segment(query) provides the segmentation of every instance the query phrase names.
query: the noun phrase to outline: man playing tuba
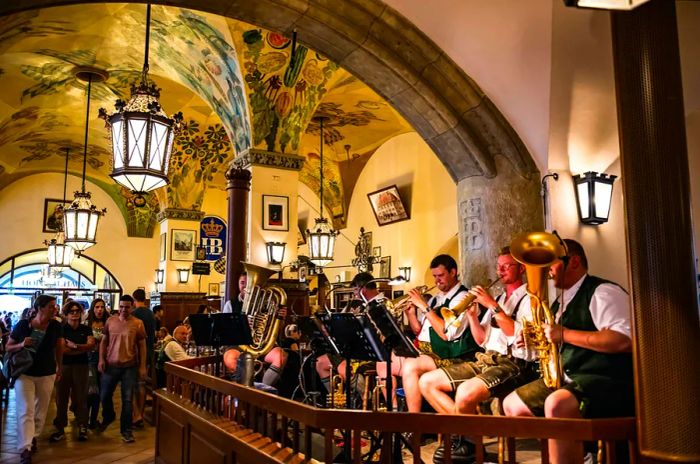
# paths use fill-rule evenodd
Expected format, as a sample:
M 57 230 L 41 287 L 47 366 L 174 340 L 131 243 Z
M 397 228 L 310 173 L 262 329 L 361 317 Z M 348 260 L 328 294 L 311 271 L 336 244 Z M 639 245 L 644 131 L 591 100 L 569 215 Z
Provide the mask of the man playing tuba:
M 574 240 L 566 239 L 567 257 L 555 261 L 550 269 L 556 288 L 563 290 L 562 296 L 552 306 L 552 311 L 556 313 L 556 324 L 542 324 L 545 335 L 550 342 L 561 346 L 561 358 L 564 375 L 561 388 L 548 388 L 542 378 L 520 387 L 506 397 L 503 404 L 505 413 L 510 416 L 544 416 L 550 418 L 582 418 L 626 416 L 634 414 L 633 379 L 631 349 L 631 331 L 629 298 L 626 292 L 616 284 L 588 274 L 588 263 L 583 247 Z M 581 442 L 549 440 L 549 458 L 552 463 L 573 462 L 583 462 L 583 450 Z
M 518 321 L 530 318 L 530 302 L 523 279 L 524 267 L 511 256 L 510 247 L 503 247 L 498 255 L 496 268 L 498 276 L 505 288 L 503 293 L 494 299 L 485 288 L 478 286 L 468 290 L 476 299 L 466 312 L 470 330 L 477 343 L 485 349 L 486 353 L 476 353 L 476 360 L 450 365 L 427 373 L 420 377 L 419 384 L 421 393 L 439 414 L 474 414 L 478 404 L 493 396 L 503 396 L 517 387 L 534 379 L 536 374 L 530 362 L 511 355 L 511 346 Z M 452 459 L 454 463 L 473 462 L 475 449 L 472 443 L 461 437 L 452 440 Z M 435 452 L 433 462 L 438 463 L 443 462 L 444 449 L 440 446 Z M 479 322 L 479 304 L 488 309 Z M 454 401 L 451 395 L 455 391 Z

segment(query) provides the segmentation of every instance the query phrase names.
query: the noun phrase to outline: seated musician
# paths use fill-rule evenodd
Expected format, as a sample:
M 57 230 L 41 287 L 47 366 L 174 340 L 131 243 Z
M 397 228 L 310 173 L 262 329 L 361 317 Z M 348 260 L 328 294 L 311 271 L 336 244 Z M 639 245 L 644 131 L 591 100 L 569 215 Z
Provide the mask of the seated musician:
M 368 272 L 361 272 L 354 277 L 350 284 L 353 289 L 353 298 L 341 312 L 351 312 L 358 315 L 364 312 L 371 301 L 385 299 L 384 295 L 377 290 L 376 282 L 373 282 L 374 278 L 372 274 Z M 344 360 L 338 356 L 325 354 L 317 358 L 316 365 L 316 370 L 326 390 L 330 393 L 330 385 L 331 379 L 330 375 L 331 369 L 345 381 L 346 365 Z M 359 386 L 358 389 L 363 390 Z
M 459 283 L 456 262 L 451 256 L 442 254 L 435 257 L 431 262 L 430 267 L 436 286 L 441 291 L 427 302 L 417 288 L 409 291 L 410 298 L 412 303 L 406 311 L 411 328 L 418 334 L 420 356 L 416 358 L 405 358 L 392 355 L 392 375 L 401 376 L 408 412 L 420 412 L 422 401 L 418 383 L 420 376 L 427 372 L 472 358 L 480 349 L 468 328 L 469 324 L 464 312 L 457 318 L 456 322 L 447 327 L 439 311 L 443 307 L 456 308 L 468 294 L 468 289 Z M 386 363 L 377 363 L 377 372 L 379 377 L 386 378 Z M 420 316 L 416 311 L 421 311 Z
M 516 320 L 530 319 L 530 300 L 527 296 L 527 289 L 521 278 L 526 269 L 511 256 L 509 247 L 503 247 L 497 259 L 497 272 L 499 279 L 505 286 L 504 292 L 495 299 L 481 285 L 468 290 L 475 298 L 475 303 L 467 310 L 470 332 L 478 344 L 485 348 L 486 353 L 475 353 L 476 360 L 447 366 L 424 374 L 419 381 L 420 392 L 439 414 L 474 414 L 478 404 L 494 396 L 503 397 L 517 387 L 534 379 L 536 372 L 527 361 L 513 356 L 509 342 L 513 342 Z M 475 449 L 472 443 L 461 437 L 452 440 L 452 459 L 454 463 L 473 462 Z M 441 444 L 434 453 L 433 462 L 442 463 L 444 458 L 444 449 Z M 480 322 L 478 304 L 488 308 Z M 450 395 L 455 392 L 455 400 Z
M 556 318 L 557 323 L 552 325 L 543 324 L 545 336 L 552 342 L 561 344 L 561 360 L 564 372 L 561 389 L 549 389 L 541 378 L 520 387 L 504 399 L 504 411 L 511 416 L 543 416 L 551 418 L 582 418 L 628 416 L 634 414 L 633 380 L 631 349 L 631 331 L 629 297 L 625 291 L 616 284 L 588 274 L 588 263 L 583 247 L 576 241 L 565 239 L 568 250 L 568 263 L 559 260 L 551 266 L 550 271 L 556 287 L 563 290 L 563 297 L 552 305 L 552 310 L 557 311 Z M 549 440 L 549 458 L 552 463 L 583 462 L 583 450 L 581 442 Z
M 287 361 L 287 354 L 280 346 L 276 346 L 263 357 L 264 362 L 270 364 L 263 376 L 262 383 L 274 387 L 280 379 L 282 371 Z M 241 313 L 243 310 L 243 304 L 245 299 L 247 282 L 247 273 L 242 273 L 239 277 L 238 282 L 239 294 L 235 301 L 228 301 L 225 305 L 223 313 Z M 229 371 L 235 372 L 237 368 L 240 351 L 235 348 L 226 351 L 224 355 L 224 361 Z M 286 319 L 286 308 L 279 308 L 277 317 L 281 319 Z

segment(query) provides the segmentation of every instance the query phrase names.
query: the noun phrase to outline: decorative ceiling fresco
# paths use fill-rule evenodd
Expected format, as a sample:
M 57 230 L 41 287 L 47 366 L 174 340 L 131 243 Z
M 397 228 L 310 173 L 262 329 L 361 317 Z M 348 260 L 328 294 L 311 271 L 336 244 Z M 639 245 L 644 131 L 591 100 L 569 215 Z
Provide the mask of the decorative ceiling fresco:
M 349 199 L 362 167 L 377 147 L 389 138 L 413 129 L 375 92 L 332 62 L 286 37 L 248 24 L 218 16 L 171 7 L 153 6 L 152 12 L 149 77 L 161 88 L 161 104 L 169 115 L 181 110 L 186 120 L 173 149 L 170 170 L 171 185 L 149 196 L 146 207 L 135 208 L 132 194 L 109 179 L 111 165 L 107 133 L 96 112 L 101 106 L 111 112 L 116 98 L 129 99 L 129 85 L 139 78 L 143 60 L 145 25 L 145 5 L 112 3 L 61 7 L 30 11 L 0 18 L 0 189 L 19 178 L 40 172 L 63 172 L 66 146 L 70 148 L 69 172 L 74 176 L 81 176 L 86 104 L 86 84 L 75 78 L 74 68 L 87 65 L 107 71 L 109 78 L 92 86 L 87 156 L 87 177 L 114 198 L 132 236 L 153 236 L 157 213 L 164 208 L 200 209 L 207 188 L 225 188 L 224 171 L 235 155 L 249 148 L 301 155 L 307 158 L 299 180 L 315 191 L 319 190 L 319 131 L 313 116 L 326 115 L 326 146 L 324 150 L 324 201 L 334 216 L 334 227 L 344 227 Z M 80 182 L 70 178 L 70 189 Z

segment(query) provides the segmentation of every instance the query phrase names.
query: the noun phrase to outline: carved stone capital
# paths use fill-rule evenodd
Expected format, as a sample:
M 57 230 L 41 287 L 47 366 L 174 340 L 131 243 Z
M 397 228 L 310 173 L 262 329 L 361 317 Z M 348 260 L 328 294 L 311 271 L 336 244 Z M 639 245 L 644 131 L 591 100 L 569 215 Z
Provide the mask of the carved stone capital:
M 157 213 L 157 221 L 161 222 L 167 219 L 173 219 L 195 221 L 199 222 L 204 216 L 206 212 L 195 210 L 172 208 L 167 208 Z
M 252 148 L 243 152 L 232 161 L 231 165 L 243 168 L 247 168 L 251 166 L 261 166 L 298 171 L 302 169 L 305 161 L 304 157 L 296 155 L 279 153 Z
M 229 166 L 225 174 L 227 181 L 227 189 L 239 189 L 250 190 L 252 174 L 248 169 L 236 165 L 234 160 Z

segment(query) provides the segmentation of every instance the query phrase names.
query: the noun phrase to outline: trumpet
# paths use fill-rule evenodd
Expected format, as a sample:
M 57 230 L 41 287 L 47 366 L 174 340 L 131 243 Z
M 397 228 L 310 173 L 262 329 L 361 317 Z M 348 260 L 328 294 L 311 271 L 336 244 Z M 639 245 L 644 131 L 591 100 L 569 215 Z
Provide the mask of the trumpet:
M 477 297 L 469 292 L 466 298 L 459 303 L 455 308 L 448 308 L 444 307 L 439 310 L 445 323 L 445 332 L 451 326 L 460 327 L 460 322 L 456 320 L 463 312 L 473 304 Z M 486 288 L 487 290 L 500 281 L 500 277 L 497 277 L 496 279 L 489 283 Z
M 397 319 L 401 318 L 403 312 L 410 303 L 411 305 L 410 295 L 405 295 L 391 300 L 387 299 L 384 304 L 388 311 Z M 422 294 L 427 293 L 434 289 L 437 286 L 428 287 L 427 285 L 423 285 L 414 288 Z

